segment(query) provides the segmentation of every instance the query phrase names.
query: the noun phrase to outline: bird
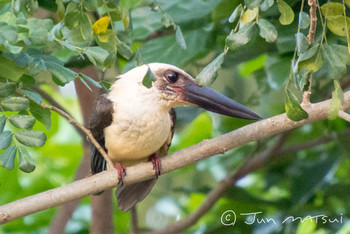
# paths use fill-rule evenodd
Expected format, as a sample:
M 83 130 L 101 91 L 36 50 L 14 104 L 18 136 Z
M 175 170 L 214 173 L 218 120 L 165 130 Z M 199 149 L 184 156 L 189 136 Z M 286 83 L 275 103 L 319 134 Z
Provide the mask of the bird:
M 233 117 L 254 120 L 259 120 L 261 117 L 241 104 L 209 88 L 198 85 L 193 77 L 183 70 L 173 65 L 162 63 L 150 63 L 138 66 L 119 76 L 111 86 L 109 93 L 103 94 L 95 100 L 90 114 L 89 127 L 93 136 L 106 152 L 118 171 L 118 176 L 121 183 L 126 172 L 125 167 L 144 161 L 152 161 L 155 172 L 155 177 L 151 179 L 126 186 L 122 185 L 116 190 L 116 195 L 119 209 L 127 212 L 146 197 L 151 190 L 161 172 L 161 163 L 160 158 L 167 154 L 174 133 L 176 114 L 174 108 L 181 106 L 194 105 L 212 112 Z M 108 169 L 105 160 L 93 144 L 91 150 L 91 173 L 95 174 Z M 143 79 L 150 70 L 155 78 L 150 88 L 143 85 Z

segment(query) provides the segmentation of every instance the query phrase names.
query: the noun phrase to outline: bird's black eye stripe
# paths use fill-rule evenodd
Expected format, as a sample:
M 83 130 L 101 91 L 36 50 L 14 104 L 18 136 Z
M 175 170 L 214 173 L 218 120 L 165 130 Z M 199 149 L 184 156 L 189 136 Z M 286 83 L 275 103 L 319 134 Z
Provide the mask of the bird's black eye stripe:
M 170 71 L 166 73 L 166 77 L 169 81 L 169 82 L 173 83 L 177 82 L 177 81 L 179 77 L 179 76 L 178 72 L 172 71 Z

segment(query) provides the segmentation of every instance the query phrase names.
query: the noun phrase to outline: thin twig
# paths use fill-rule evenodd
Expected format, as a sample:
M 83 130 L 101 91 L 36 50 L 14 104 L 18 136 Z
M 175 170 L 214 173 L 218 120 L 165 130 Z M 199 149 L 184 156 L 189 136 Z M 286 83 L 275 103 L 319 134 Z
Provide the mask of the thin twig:
M 215 138 L 209 140 L 205 140 L 199 143 L 176 152 L 161 159 L 162 163 L 162 173 L 164 174 L 187 165 L 209 157 L 246 144 L 250 142 L 258 140 L 293 129 L 300 126 L 319 120 L 327 118 L 330 107 L 330 100 L 312 104 L 307 110 L 310 118 L 296 122 L 287 118 L 286 114 L 279 115 L 247 125 L 236 130 Z M 109 189 L 117 186 L 119 182 L 116 170 L 108 170 L 87 178 L 53 189 L 18 200 L 4 205 L 0 206 L 0 224 L 12 221 L 12 220 L 26 216 L 64 203 Z M 127 167 L 127 174 L 124 179 L 124 185 L 128 185 L 149 179 L 155 176 L 152 163 L 143 162 L 133 166 Z M 344 98 L 343 111 L 350 110 L 350 91 L 344 92 Z M 213 196 L 212 199 L 215 200 L 215 194 L 209 193 L 208 197 Z
M 38 93 L 48 102 L 53 106 L 54 106 L 59 109 L 70 115 L 68 111 L 60 104 L 47 93 L 43 90 L 37 87 L 33 87 L 33 91 L 34 90 Z M 82 137 L 83 140 L 86 136 L 82 130 L 78 127 L 74 125 L 73 126 L 81 137 Z
M 348 122 L 350 122 L 350 114 L 347 113 L 341 110 L 338 112 L 338 117 L 339 117 L 347 121 Z
M 80 129 L 87 135 L 91 142 L 101 154 L 104 158 L 110 167 L 111 168 L 113 168 L 113 164 L 107 154 L 96 140 L 89 129 L 86 128 L 82 125 L 73 119 L 70 115 L 58 108 L 57 107 L 42 103 L 40 105 L 42 108 L 52 110 L 59 114 L 67 119 L 69 123 L 79 128 Z

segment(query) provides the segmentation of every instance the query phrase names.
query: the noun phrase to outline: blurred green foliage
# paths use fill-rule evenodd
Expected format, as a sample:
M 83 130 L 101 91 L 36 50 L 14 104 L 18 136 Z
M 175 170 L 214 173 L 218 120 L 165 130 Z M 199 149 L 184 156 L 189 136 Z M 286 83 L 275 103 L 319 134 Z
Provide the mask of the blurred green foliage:
M 262 169 L 239 180 L 187 233 L 294 233 L 350 233 L 350 196 L 349 123 L 336 117 L 343 100 L 343 89 L 349 89 L 349 3 L 319 1 L 315 42 L 310 46 L 307 37 L 310 25 L 309 7 L 305 1 L 243 0 L 239 1 L 227 0 L 147 0 L 119 1 L 97 0 L 52 1 L 40 0 L 0 0 L 0 162 L 0 205 L 71 182 L 82 155 L 82 142 L 72 126 L 56 114 L 41 108 L 42 98 L 32 87 L 39 85 L 80 120 L 78 101 L 75 97 L 65 96 L 57 91 L 57 86 L 64 86 L 79 77 L 87 86 L 107 86 L 104 82 L 97 83 L 85 75 L 74 72 L 69 68 L 93 65 L 104 71 L 122 72 L 142 63 L 157 62 L 169 63 L 180 67 L 194 75 L 201 84 L 209 85 L 240 102 L 250 107 L 265 118 L 285 112 L 295 121 L 308 117 L 299 104 L 301 93 L 309 88 L 309 76 L 313 76 L 311 101 L 315 102 L 333 97 L 329 119 L 309 124 L 293 130 L 282 148 L 305 145 L 326 136 L 328 142 L 288 151 L 276 158 Z M 192 213 L 205 199 L 207 193 L 222 179 L 242 165 L 247 158 L 271 147 L 277 138 L 271 137 L 207 159 L 162 176 L 150 195 L 138 206 L 140 226 L 146 229 L 163 227 Z M 177 128 L 170 153 L 207 139 L 220 135 L 252 122 L 207 113 L 192 107 L 178 108 Z M 1 233 L 46 233 L 56 208 L 52 208 L 0 226 Z M 91 220 L 89 198 L 85 198 L 75 212 L 66 229 L 66 233 L 88 233 Z M 126 233 L 129 229 L 129 215 L 115 209 L 114 220 L 116 233 Z M 318 215 L 327 215 L 327 223 L 319 217 L 319 222 L 282 222 L 290 216 L 304 218 Z M 236 225 L 226 226 L 221 223 L 222 213 L 232 209 L 237 215 Z M 259 220 L 273 219 L 277 222 L 247 224 L 255 217 L 243 214 L 255 212 Z M 49 11 L 52 17 L 39 18 L 40 11 Z M 95 24 L 101 17 L 109 17 L 107 26 L 105 21 Z

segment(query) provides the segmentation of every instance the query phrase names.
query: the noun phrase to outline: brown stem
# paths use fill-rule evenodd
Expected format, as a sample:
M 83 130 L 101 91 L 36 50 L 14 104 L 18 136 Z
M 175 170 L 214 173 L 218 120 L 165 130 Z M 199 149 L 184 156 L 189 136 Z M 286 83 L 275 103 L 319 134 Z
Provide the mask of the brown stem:
M 316 32 L 317 18 L 316 12 L 317 8 L 316 0 L 308 0 L 308 4 L 310 7 L 310 24 L 309 33 L 307 37 L 308 39 L 309 44 L 312 44 L 314 42 L 315 32 Z

